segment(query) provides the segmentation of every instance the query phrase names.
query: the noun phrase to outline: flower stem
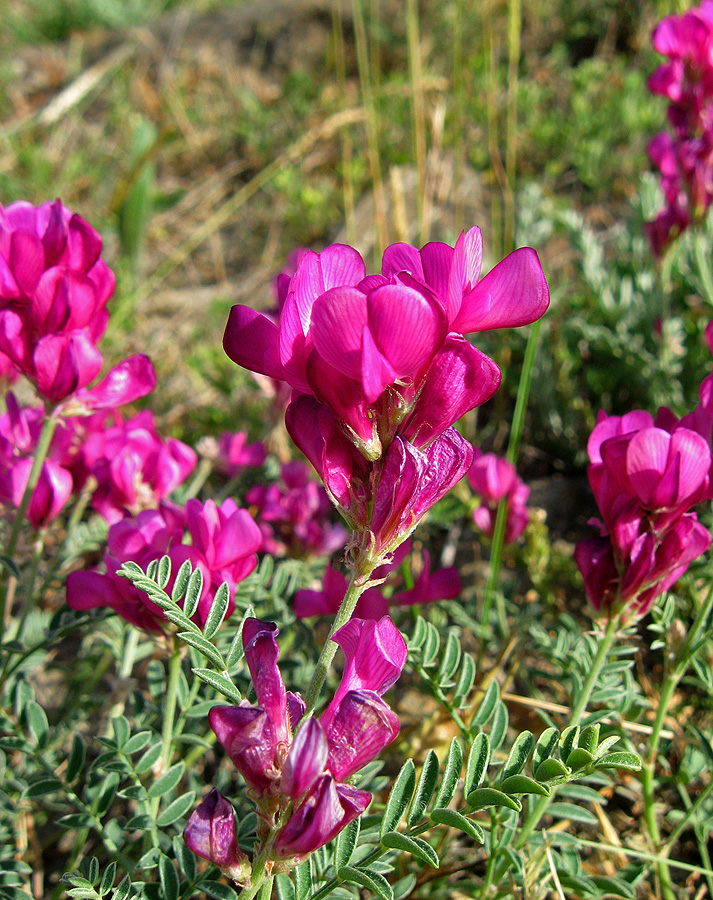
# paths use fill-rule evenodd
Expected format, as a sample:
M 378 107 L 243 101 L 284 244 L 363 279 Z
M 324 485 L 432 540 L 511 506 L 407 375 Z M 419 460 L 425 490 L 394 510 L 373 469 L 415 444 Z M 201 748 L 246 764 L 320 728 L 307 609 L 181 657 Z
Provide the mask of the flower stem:
M 52 413 L 45 416 L 28 481 L 15 517 L 5 549 L 5 556 L 12 560 L 30 501 L 39 480 L 43 464 L 45 462 L 58 420 Z M 0 638 L 4 631 L 7 602 L 14 590 L 14 576 L 10 576 L 7 587 L 0 601 Z
M 355 609 L 360 596 L 366 589 L 368 585 L 368 580 L 375 567 L 373 563 L 364 564 L 363 567 L 357 562 L 346 593 L 332 625 L 327 639 L 320 654 L 305 698 L 306 706 L 305 717 L 311 714 L 315 707 L 328 672 L 337 650 L 337 644 L 331 639 L 335 632 L 349 621 Z
M 539 343 L 540 327 L 540 319 L 530 327 L 516 402 L 506 456 L 507 460 L 514 465 L 516 464 L 524 423 L 526 409 L 530 391 L 535 359 Z M 481 620 L 484 630 L 487 627 L 493 596 L 499 580 L 507 516 L 507 500 L 503 497 L 498 506 L 492 543 L 489 575 L 484 594 Z M 507 623 L 504 608 L 499 608 L 499 622 L 501 630 L 505 635 L 507 628 Z M 484 651 L 485 641 L 482 641 L 478 657 L 480 663 Z
M 162 752 L 161 756 L 164 772 L 169 766 L 172 754 L 175 712 L 177 699 L 177 691 L 181 670 L 181 656 L 180 649 L 181 645 L 178 638 L 174 637 L 172 650 L 169 662 L 167 693 L 165 699 L 162 732 Z M 160 796 L 152 799 L 151 816 L 155 820 L 160 802 Z
M 661 837 L 655 807 L 655 770 L 661 733 L 674 691 L 687 670 L 691 660 L 699 648 L 699 637 L 713 606 L 713 585 L 705 601 L 697 614 L 685 640 L 664 675 L 652 731 L 648 755 L 642 766 L 642 788 L 645 824 L 654 847 L 657 851 L 661 843 Z M 675 896 L 670 879 L 670 870 L 665 857 L 655 864 L 662 892 L 666 900 L 674 900 Z M 673 841 L 669 840 L 669 847 L 673 845 Z

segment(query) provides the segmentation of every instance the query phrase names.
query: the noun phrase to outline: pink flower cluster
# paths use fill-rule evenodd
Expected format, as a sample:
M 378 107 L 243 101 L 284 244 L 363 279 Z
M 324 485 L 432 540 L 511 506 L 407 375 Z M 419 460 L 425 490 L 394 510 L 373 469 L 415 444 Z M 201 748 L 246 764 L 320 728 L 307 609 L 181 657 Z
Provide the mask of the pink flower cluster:
M 163 440 L 157 433 L 151 413 L 143 412 L 122 423 L 117 412 L 110 416 L 108 410 L 133 397 L 128 391 L 110 388 L 117 375 L 128 371 L 129 382 L 136 384 L 138 366 L 146 368 L 141 380 L 148 386 L 156 381 L 147 357 L 134 357 L 120 365 L 92 391 L 79 391 L 68 403 L 88 411 L 93 408 L 99 411 L 87 416 L 67 416 L 58 419 L 57 427 L 28 509 L 28 519 L 33 528 L 44 528 L 60 513 L 72 495 L 92 485 L 91 505 L 111 524 L 142 509 L 154 507 L 189 476 L 197 461 L 194 451 L 176 439 Z M 19 407 L 12 392 L 6 398 L 7 412 L 0 416 L 0 502 L 18 508 L 27 485 L 45 414 L 40 407 Z
M 345 653 L 343 679 L 332 700 L 318 719 L 310 715 L 293 734 L 303 717 L 306 705 L 299 695 L 287 691 L 278 667 L 277 626 L 249 618 L 242 629 L 245 654 L 258 702 L 212 708 L 209 715 L 211 727 L 245 781 L 258 809 L 257 838 L 270 860 L 299 860 L 333 839 L 350 822 L 366 810 L 372 795 L 351 785 L 346 781 L 390 743 L 399 732 L 399 719 L 381 697 L 398 680 L 407 657 L 405 641 L 387 616 L 377 622 L 353 619 L 332 636 Z M 232 805 L 213 790 L 192 815 L 183 834 L 188 848 L 212 862 L 240 883 L 249 882 L 250 864 L 238 849 Z M 286 814 L 286 822 L 278 829 L 276 825 Z
M 664 96 L 670 101 L 668 117 L 674 133 L 661 132 L 651 140 L 648 150 L 651 160 L 660 172 L 666 205 L 654 221 L 646 223 L 645 228 L 655 254 L 659 256 L 674 239 L 693 222 L 700 222 L 713 199 L 713 0 L 704 0 L 699 7 L 689 10 L 680 16 L 672 15 L 662 20 L 653 32 L 653 46 L 658 52 L 670 60 L 659 66 L 648 81 L 651 92 Z
M 96 231 L 86 222 L 57 201 L 36 207 L 22 200 L 0 209 L 0 350 L 18 370 L 32 380 L 41 396 L 54 402 L 63 400 L 93 380 L 101 370 L 102 358 L 96 345 L 104 333 L 108 319 L 107 303 L 115 287 L 114 275 L 100 256 L 102 242 Z
M 372 580 L 386 579 L 385 584 L 368 588 L 361 594 L 354 613 L 357 617 L 365 619 L 380 619 L 388 613 L 390 606 L 405 607 L 442 600 L 456 599 L 463 590 L 457 568 L 451 567 L 431 572 L 430 556 L 426 550 L 421 551 L 420 569 L 410 589 L 397 590 L 403 586 L 403 579 L 399 577 L 401 566 L 412 551 L 411 542 L 407 540 L 394 552 L 392 561 L 374 570 Z M 347 578 L 329 564 L 323 578 L 322 590 L 301 589 L 296 592 L 293 607 L 296 617 L 300 619 L 323 615 L 335 615 L 339 609 L 348 587 Z
M 350 246 L 332 245 L 319 254 L 306 250 L 297 261 L 294 275 L 281 286 L 286 295 L 277 322 L 245 306 L 233 306 L 223 342 L 230 359 L 249 369 L 288 383 L 294 391 L 286 415 L 288 433 L 318 471 L 330 496 L 356 533 L 369 542 L 372 560 L 379 561 L 407 537 L 421 517 L 469 470 L 474 451 L 452 426 L 457 419 L 492 396 L 500 384 L 500 373 L 495 363 L 468 342 L 463 333 L 529 324 L 544 314 L 550 298 L 536 252 L 527 248 L 515 251 L 481 279 L 482 243 L 479 228 L 460 235 L 455 247 L 433 242 L 420 250 L 405 244 L 393 244 L 384 251 L 381 274 L 367 275 L 362 257 Z
M 328 555 L 345 546 L 348 536 L 343 526 L 330 521 L 330 514 L 333 508 L 323 487 L 311 478 L 309 467 L 300 460 L 281 465 L 281 482 L 268 485 L 256 485 L 247 491 L 245 499 L 254 514 L 263 535 L 261 551 L 273 555 L 297 558 L 313 555 Z
M 528 521 L 527 501 L 531 492 L 518 476 L 515 467 L 508 461 L 492 453 L 484 453 L 476 448 L 474 461 L 467 476 L 471 488 L 480 497 L 482 502 L 473 512 L 473 521 L 482 532 L 492 537 L 499 503 L 505 497 L 507 515 L 504 538 L 506 543 L 512 543 L 523 533 Z
M 634 411 L 622 417 L 608 417 L 602 412 L 588 442 L 589 463 L 588 476 L 601 513 L 600 536 L 580 541 L 575 550 L 575 558 L 584 578 L 587 595 L 595 608 L 630 619 L 645 615 L 659 596 L 669 589 L 695 559 L 709 548 L 712 538 L 691 510 L 700 501 L 713 499 L 711 432 L 713 421 L 713 374 L 702 382 L 698 408 L 680 420 L 667 408 L 660 409 L 655 421 L 648 412 Z M 713 353 L 713 322 L 705 330 Z
M 196 615 L 197 621 L 204 625 L 217 588 L 226 581 L 230 589 L 229 615 L 234 609 L 233 595 L 236 585 L 251 573 L 257 564 L 256 554 L 261 538 L 259 530 L 246 510 L 238 508 L 234 500 L 226 499 L 219 508 L 211 499 L 203 503 L 195 499 L 188 501 L 184 510 L 169 502 L 162 502 L 158 509 L 144 510 L 135 518 L 124 518 L 109 529 L 104 559 L 106 574 L 89 571 L 72 572 L 67 579 L 67 602 L 72 609 L 84 610 L 108 606 L 133 625 L 148 631 L 161 632 L 164 620 L 163 611 L 150 601 L 145 593 L 135 588 L 130 581 L 118 574 L 122 564 L 128 561 L 136 562 L 145 570 L 149 563 L 167 554 L 171 559 L 173 577 L 184 560 L 190 560 L 194 569 L 199 568 L 203 574 L 204 585 Z M 186 528 L 191 544 L 183 543 Z

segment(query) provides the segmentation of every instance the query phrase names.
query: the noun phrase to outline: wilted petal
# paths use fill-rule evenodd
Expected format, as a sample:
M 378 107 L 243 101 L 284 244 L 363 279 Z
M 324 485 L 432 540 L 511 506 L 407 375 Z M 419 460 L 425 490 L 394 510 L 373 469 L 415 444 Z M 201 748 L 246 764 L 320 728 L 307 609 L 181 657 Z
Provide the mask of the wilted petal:
M 324 772 L 329 750 L 325 733 L 319 721 L 311 717 L 298 729 L 282 768 L 282 776 L 280 784 L 280 791 L 291 798 L 296 799 L 302 796 Z
M 238 848 L 233 805 L 214 788 L 191 815 L 184 831 L 184 841 L 189 850 L 195 854 L 211 862 L 238 882 L 248 883 L 250 872 L 250 864 L 247 858 Z
M 301 720 L 306 710 L 306 703 L 299 693 L 287 691 L 287 705 L 290 731 L 294 731 Z
M 329 746 L 328 767 L 336 779 L 343 780 L 348 778 L 377 756 L 398 734 L 400 725 L 398 716 L 375 692 L 367 690 L 351 690 L 344 696 L 331 718 L 326 733 Z
M 549 290 L 536 252 L 528 247 L 513 252 L 496 266 L 464 297 L 459 311 L 451 326 L 451 330 L 461 333 L 487 330 L 504 327 L 515 327 L 531 323 L 543 316 L 549 304 Z

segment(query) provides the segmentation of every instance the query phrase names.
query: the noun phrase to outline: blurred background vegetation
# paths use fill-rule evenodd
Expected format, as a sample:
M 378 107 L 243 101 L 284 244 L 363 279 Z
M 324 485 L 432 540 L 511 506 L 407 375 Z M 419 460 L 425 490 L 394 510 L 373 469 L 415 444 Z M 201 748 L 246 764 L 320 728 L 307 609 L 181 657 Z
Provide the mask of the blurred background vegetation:
M 658 62 L 649 42 L 652 27 L 674 4 L 607 0 L 447 0 L 263 0 L 229 3 L 207 0 L 6 0 L 0 43 L 0 201 L 61 199 L 100 229 L 119 282 L 105 354 L 110 362 L 139 349 L 153 356 L 161 390 L 151 399 L 165 428 L 190 441 L 217 427 L 246 428 L 261 436 L 265 407 L 251 381 L 223 356 L 220 340 L 227 311 L 234 301 L 268 308 L 273 302 L 272 279 L 297 245 L 319 249 L 335 239 L 355 243 L 371 266 L 387 241 L 454 240 L 461 228 L 477 224 L 484 231 L 487 270 L 515 246 L 532 245 L 539 251 L 554 300 L 543 329 L 521 463 L 529 474 L 582 471 L 587 434 L 600 407 L 612 413 L 667 403 L 678 409 L 691 405 L 708 357 L 701 331 L 711 313 L 685 239 L 662 273 L 646 246 L 641 226 L 660 202 L 646 156 L 647 141 L 665 126 L 665 101 L 649 94 L 645 81 Z M 526 334 L 477 336 L 477 344 L 495 356 L 505 370 L 505 391 L 464 428 L 476 442 L 503 450 Z

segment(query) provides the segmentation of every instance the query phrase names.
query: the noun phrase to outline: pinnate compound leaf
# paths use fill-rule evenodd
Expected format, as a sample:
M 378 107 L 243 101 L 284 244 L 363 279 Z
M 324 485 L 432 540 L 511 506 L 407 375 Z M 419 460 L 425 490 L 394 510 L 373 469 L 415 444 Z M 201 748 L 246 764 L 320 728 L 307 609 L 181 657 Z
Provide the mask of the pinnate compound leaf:
M 380 829 L 380 834 L 383 835 L 394 830 L 404 814 L 413 794 L 415 783 L 415 767 L 413 761 L 409 759 L 403 765 L 389 794 Z
M 34 700 L 29 700 L 24 707 L 24 714 L 30 734 L 39 748 L 44 747 L 47 741 L 49 725 L 46 714 L 40 705 Z
M 230 590 L 227 583 L 223 582 L 216 591 L 214 598 L 203 629 L 204 636 L 209 640 L 216 634 L 222 623 L 228 610 L 230 599 Z
M 603 893 L 612 895 L 618 897 L 627 898 L 627 900 L 634 900 L 635 894 L 635 889 L 629 884 L 621 879 L 611 878 L 612 877 L 593 875 L 592 880 L 598 889 Z
M 600 758 L 608 753 L 611 747 L 615 746 L 621 739 L 619 735 L 611 735 L 600 742 L 596 750 L 596 757 Z
M 537 768 L 534 774 L 537 781 L 545 782 L 567 777 L 571 774 L 571 770 L 558 759 L 550 758 L 543 761 Z
M 286 875 L 282 874 L 278 874 L 275 879 L 275 885 L 277 897 L 277 900 L 295 900 L 295 891 L 294 886 L 290 878 Z
M 397 832 L 390 832 L 382 836 L 381 841 L 382 845 L 390 849 L 400 850 L 409 853 L 418 859 L 436 869 L 439 867 L 439 857 L 435 850 L 424 840 L 417 837 L 413 837 Z
M 554 818 L 567 819 L 589 825 L 597 825 L 599 820 L 593 813 L 584 807 L 569 803 L 561 802 L 554 802 L 549 805 L 548 811 Z
M 150 740 L 152 732 L 148 730 L 144 730 L 133 735 L 128 739 L 123 748 L 124 755 L 131 755 L 144 749 Z
M 234 667 L 244 656 L 244 650 L 242 640 L 242 632 L 246 619 L 254 615 L 254 611 L 251 606 L 247 608 L 234 636 L 225 660 L 226 667 L 228 670 Z
M 385 877 L 373 869 L 360 869 L 355 867 L 347 866 L 337 870 L 337 876 L 339 880 L 356 884 L 366 888 L 379 896 L 383 900 L 394 900 L 393 890 Z
M 421 820 L 435 789 L 438 778 L 439 762 L 436 753 L 431 748 L 426 755 L 413 799 L 406 820 L 408 825 L 412 826 Z
M 470 724 L 470 731 L 474 732 L 481 729 L 489 720 L 492 715 L 499 700 L 499 685 L 494 678 L 488 686 L 481 702 L 478 708 L 474 714 Z
M 416 875 L 412 873 L 400 879 L 392 885 L 394 900 L 402 900 L 411 895 L 412 892 L 417 880 Z
M 236 704 L 240 703 L 242 698 L 240 693 L 230 680 L 226 676 L 207 669 L 199 668 L 194 668 L 193 671 L 198 678 L 211 686 Z
M 507 777 L 502 782 L 500 786 L 505 793 L 512 794 L 535 794 L 541 796 L 550 796 L 549 789 L 528 776 L 521 774 L 516 774 Z
M 171 594 L 172 599 L 176 604 L 184 597 L 192 570 L 192 565 L 190 560 L 185 560 L 180 566 L 176 576 Z M 194 609 L 189 617 L 195 613 Z
M 466 796 L 475 789 L 480 787 L 483 783 L 490 759 L 490 743 L 488 735 L 481 731 L 475 738 L 470 750 L 466 771 L 464 789 L 464 793 Z
M 454 737 L 451 741 L 446 761 L 444 767 L 444 772 L 438 792 L 434 804 L 434 808 L 443 808 L 449 805 L 453 797 L 461 772 L 463 764 L 463 753 L 461 745 L 458 739 Z
M 416 620 L 414 630 L 409 642 L 409 655 L 414 654 L 421 648 L 425 641 L 427 632 L 425 619 L 419 615 Z
M 520 802 L 499 790 L 487 787 L 482 787 L 468 793 L 467 802 L 468 806 L 475 810 L 493 807 L 504 807 L 519 812 L 522 807 Z
M 641 770 L 641 761 L 637 754 L 626 751 L 618 751 L 606 755 L 597 761 L 595 768 L 614 768 L 635 771 Z
M 458 829 L 467 834 L 480 843 L 484 845 L 485 839 L 485 835 L 481 826 L 458 811 L 454 810 L 439 808 L 432 811 L 430 815 L 430 820 L 435 823 Z
M 148 789 L 148 793 L 149 797 L 154 798 L 161 797 L 175 788 L 178 784 L 183 776 L 184 770 L 184 763 L 180 761 L 171 767 L 152 784 Z
M 215 646 L 201 634 L 196 634 L 188 632 L 181 632 L 177 635 L 182 641 L 193 647 L 211 662 L 222 672 L 226 667 L 222 656 Z
M 534 735 L 529 731 L 524 731 L 518 735 L 509 754 L 502 771 L 501 778 L 503 781 L 512 776 L 521 773 L 526 764 L 534 745 Z

